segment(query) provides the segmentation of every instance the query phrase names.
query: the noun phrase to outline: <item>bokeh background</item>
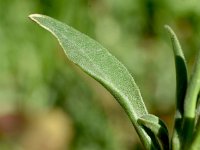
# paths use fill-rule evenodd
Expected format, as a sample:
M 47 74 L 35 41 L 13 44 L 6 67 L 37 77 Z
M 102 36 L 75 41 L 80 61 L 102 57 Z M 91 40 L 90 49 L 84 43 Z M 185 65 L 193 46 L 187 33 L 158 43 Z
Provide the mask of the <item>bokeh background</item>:
M 173 119 L 175 107 L 175 74 L 174 63 L 170 40 L 163 26 L 168 23 L 176 32 L 182 44 L 190 71 L 191 71 L 200 43 L 200 7 L 198 0 L 96 0 L 0 0 L 0 150 L 7 150 L 123 150 L 138 150 L 142 149 L 139 139 L 127 116 L 119 105 L 114 99 L 101 85 L 84 73 L 67 59 L 54 37 L 33 23 L 28 19 L 28 15 L 34 13 L 39 13 L 48 15 L 62 21 L 95 39 L 103 45 L 125 65 L 134 77 L 141 90 L 145 103 L 150 112 L 159 116 L 166 122 L 171 134 L 173 125 Z

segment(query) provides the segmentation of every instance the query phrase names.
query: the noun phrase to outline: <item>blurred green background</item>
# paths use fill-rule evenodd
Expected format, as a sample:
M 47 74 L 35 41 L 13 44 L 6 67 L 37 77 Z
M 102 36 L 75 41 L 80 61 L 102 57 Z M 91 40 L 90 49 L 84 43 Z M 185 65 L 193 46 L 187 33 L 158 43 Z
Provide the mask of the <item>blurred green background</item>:
M 126 115 L 120 106 L 108 92 L 99 84 L 66 59 L 64 54 L 57 42 L 51 35 L 34 24 L 28 19 L 28 15 L 34 13 L 39 13 L 51 16 L 68 24 L 95 39 L 103 45 L 125 65 L 134 77 L 141 90 L 145 103 L 150 112 L 159 116 L 166 122 L 171 134 L 173 125 L 173 118 L 175 107 L 175 73 L 173 57 L 170 41 L 167 34 L 164 30 L 163 26 L 168 23 L 176 32 L 181 42 L 190 70 L 192 69 L 196 54 L 200 46 L 200 7 L 197 0 L 113 0 L 12 0 L 0 0 L 0 118 L 0 150 L 7 150 L 123 150 L 131 150 L 142 149 L 139 139 Z

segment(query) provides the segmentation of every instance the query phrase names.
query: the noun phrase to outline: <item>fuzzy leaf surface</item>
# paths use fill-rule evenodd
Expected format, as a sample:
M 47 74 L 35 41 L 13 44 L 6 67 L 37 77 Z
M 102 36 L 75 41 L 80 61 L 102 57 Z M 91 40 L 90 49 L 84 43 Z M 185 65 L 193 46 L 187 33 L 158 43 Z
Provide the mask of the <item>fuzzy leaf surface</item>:
M 154 149 L 151 142 L 151 139 L 142 128 L 138 125 L 137 120 L 140 117 L 148 113 L 142 99 L 139 89 L 131 75 L 122 63 L 120 62 L 113 56 L 102 46 L 97 42 L 86 35 L 65 24 L 50 17 L 38 14 L 34 14 L 29 16 L 32 20 L 39 24 L 42 27 L 50 32 L 56 37 L 68 58 L 70 60 L 78 66 L 89 75 L 102 84 L 117 100 L 124 109 L 128 115 L 147 150 L 148 149 Z

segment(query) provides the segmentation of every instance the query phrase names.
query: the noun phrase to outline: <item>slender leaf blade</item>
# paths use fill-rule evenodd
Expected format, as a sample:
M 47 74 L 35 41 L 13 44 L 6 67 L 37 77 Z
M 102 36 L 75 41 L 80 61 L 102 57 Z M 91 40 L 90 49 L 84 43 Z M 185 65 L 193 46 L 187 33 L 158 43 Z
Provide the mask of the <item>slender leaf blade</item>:
M 184 115 L 183 130 L 186 131 L 184 134 L 183 140 L 186 141 L 186 145 L 190 144 L 193 134 L 195 127 L 195 125 L 196 109 L 198 98 L 198 97 L 200 90 L 200 51 L 199 51 L 194 68 L 194 69 L 189 82 L 186 94 L 184 106 Z
M 193 72 L 191 76 L 187 91 L 186 95 L 185 106 L 184 104 L 185 110 L 184 108 L 185 113 L 185 117 L 193 118 L 195 117 L 195 113 L 198 97 L 200 90 L 200 50 L 196 60 L 196 64 L 195 64 Z
M 151 139 L 142 128 L 138 125 L 137 120 L 140 117 L 148 113 L 142 99 L 139 89 L 136 84 L 133 78 L 123 64 L 121 63 L 113 56 L 102 46 L 94 40 L 83 34 L 73 28 L 54 19 L 47 16 L 42 15 L 38 14 L 34 14 L 29 16 L 32 20 L 39 24 L 42 27 L 50 32 L 56 37 L 68 58 L 70 60 L 80 67 L 84 71 L 103 85 L 117 100 L 124 109 L 128 115 L 140 137 L 146 149 L 156 149 L 152 144 Z
M 197 105 L 196 105 L 196 111 L 195 111 L 195 126 L 197 126 L 198 127 L 198 125 L 200 126 L 200 95 L 198 96 Z M 200 94 L 200 93 L 199 93 Z
M 165 25 L 165 27 L 170 36 L 172 44 L 174 55 L 176 70 L 176 80 L 177 84 L 176 87 L 177 93 L 176 97 L 177 101 L 177 108 L 182 118 L 184 106 L 184 102 L 187 86 L 187 67 L 186 62 L 183 51 L 182 50 L 181 46 L 177 37 L 173 30 L 167 25 Z
M 199 150 L 200 148 L 200 122 L 198 122 L 197 125 L 193 140 L 192 141 L 191 145 L 189 149 L 192 150 Z
M 181 128 L 183 119 L 184 107 L 184 102 L 187 88 L 187 84 L 188 80 L 186 60 L 185 59 L 181 46 L 177 37 L 173 30 L 167 25 L 165 25 L 165 28 L 169 34 L 171 39 L 173 50 L 175 63 L 176 69 L 176 109 L 175 120 L 173 137 L 172 138 L 172 145 L 173 149 L 175 149 L 179 150 L 181 147 L 181 143 L 180 139 L 181 135 Z

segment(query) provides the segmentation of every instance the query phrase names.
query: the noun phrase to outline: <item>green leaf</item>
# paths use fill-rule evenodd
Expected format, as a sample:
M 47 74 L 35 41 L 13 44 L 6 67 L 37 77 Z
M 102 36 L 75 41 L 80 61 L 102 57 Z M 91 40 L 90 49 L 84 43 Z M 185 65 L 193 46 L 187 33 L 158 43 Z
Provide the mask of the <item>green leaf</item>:
M 187 68 L 185 58 L 180 44 L 176 35 L 172 29 L 167 25 L 165 25 L 165 27 L 170 36 L 172 44 L 174 55 L 176 70 L 176 110 L 175 118 L 174 131 L 172 139 L 172 147 L 177 150 L 181 148 L 180 138 L 181 134 L 181 125 L 183 120 L 184 106 L 184 101 L 186 93 L 187 85 Z
M 64 50 L 69 60 L 70 60 L 80 67 L 80 68 L 103 85 L 117 100 L 124 109 L 128 115 L 133 124 L 143 143 L 146 149 L 154 149 L 154 146 L 152 144 L 151 139 L 145 131 L 138 125 L 137 120 L 140 117 L 148 113 L 143 102 L 139 89 L 136 84 L 133 78 L 123 64 L 121 63 L 113 56 L 102 46 L 97 42 L 87 36 L 83 34 L 71 27 L 50 17 L 38 14 L 34 14 L 29 16 L 32 20 L 39 24 L 39 25 L 53 34 L 57 39 Z
M 200 148 L 200 122 L 198 122 L 197 125 L 196 130 L 194 134 L 194 139 L 193 137 L 192 143 L 189 149 L 192 150 L 199 150 Z
M 195 131 L 194 129 L 193 139 L 191 145 L 190 150 L 199 150 L 200 148 L 200 141 L 199 143 L 200 139 L 200 96 L 198 96 L 198 99 L 196 109 L 195 125 Z
M 187 147 L 188 144 L 190 144 L 193 134 L 195 127 L 195 121 L 196 109 L 198 97 L 200 89 L 200 50 L 199 53 L 197 57 L 196 63 L 194 67 L 194 69 L 189 82 L 187 90 L 186 95 L 184 106 L 184 116 L 183 129 L 184 133 L 183 135 L 184 145 L 185 143 Z
M 176 87 L 177 93 L 176 97 L 177 101 L 177 108 L 182 118 L 184 106 L 184 102 L 187 86 L 187 67 L 185 58 L 180 44 L 176 35 L 172 29 L 167 25 L 165 25 L 165 27 L 169 34 L 171 39 L 174 55 L 176 70 L 176 83 L 177 81 Z
M 157 142 L 160 146 L 159 145 L 160 149 L 167 150 L 169 150 L 169 140 L 168 131 L 166 126 L 163 122 L 163 121 L 158 118 L 157 116 L 149 114 L 143 116 L 138 119 L 138 123 L 142 126 L 143 126 L 147 133 L 149 132 L 147 131 L 151 131 L 155 136 L 159 142 Z
M 195 64 L 193 72 L 191 76 L 187 91 L 186 96 L 184 108 L 184 111 L 185 117 L 192 118 L 196 117 L 195 116 L 195 113 L 198 97 L 200 90 L 200 50 L 196 60 L 196 64 Z

